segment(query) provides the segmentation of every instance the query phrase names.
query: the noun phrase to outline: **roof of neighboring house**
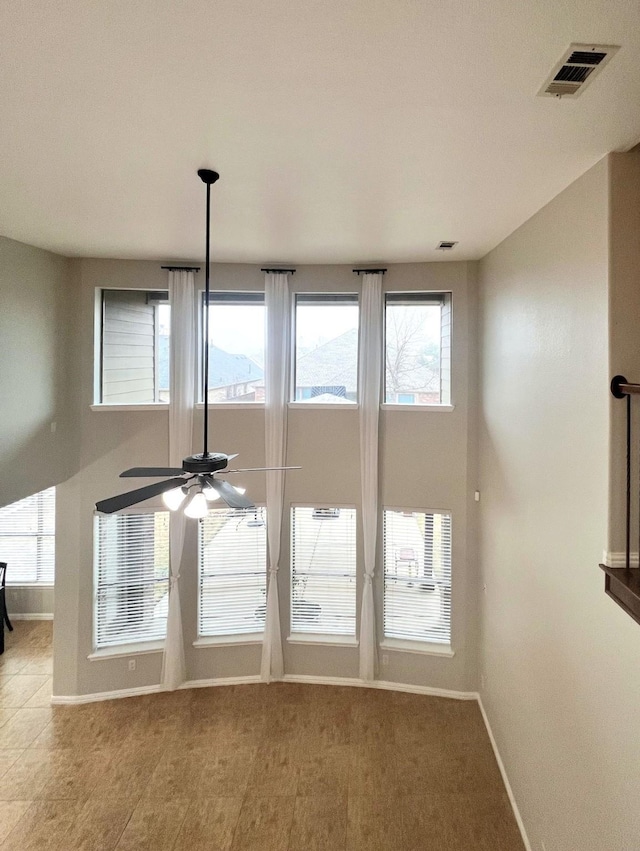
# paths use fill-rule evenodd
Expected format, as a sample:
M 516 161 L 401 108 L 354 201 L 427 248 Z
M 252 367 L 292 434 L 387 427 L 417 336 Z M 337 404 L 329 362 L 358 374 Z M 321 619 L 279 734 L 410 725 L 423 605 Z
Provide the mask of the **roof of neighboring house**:
M 347 393 L 355 393 L 357 389 L 357 361 L 358 331 L 354 328 L 330 340 L 298 359 L 296 367 L 296 387 L 333 386 L 344 386 Z
M 254 362 L 244 355 L 230 353 L 215 346 L 209 345 L 209 388 L 213 389 L 235 385 L 251 381 L 259 381 L 263 376 L 263 370 Z M 159 362 L 160 366 L 160 385 L 162 389 L 169 387 L 169 360 L 168 356 L 169 342 L 169 337 L 162 334 L 159 338 L 160 352 Z

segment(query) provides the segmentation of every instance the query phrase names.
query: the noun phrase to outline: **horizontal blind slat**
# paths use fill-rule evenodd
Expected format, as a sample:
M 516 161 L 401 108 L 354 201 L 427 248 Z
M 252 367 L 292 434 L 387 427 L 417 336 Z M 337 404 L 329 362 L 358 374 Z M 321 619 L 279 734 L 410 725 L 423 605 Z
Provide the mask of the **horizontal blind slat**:
M 7 585 L 26 583 L 53 584 L 55 569 L 55 488 L 50 488 L 0 509 L 0 560 L 7 563 L 6 581 Z
M 451 516 L 444 513 L 405 512 L 384 510 L 384 596 L 383 605 L 384 637 L 450 644 L 451 624 Z

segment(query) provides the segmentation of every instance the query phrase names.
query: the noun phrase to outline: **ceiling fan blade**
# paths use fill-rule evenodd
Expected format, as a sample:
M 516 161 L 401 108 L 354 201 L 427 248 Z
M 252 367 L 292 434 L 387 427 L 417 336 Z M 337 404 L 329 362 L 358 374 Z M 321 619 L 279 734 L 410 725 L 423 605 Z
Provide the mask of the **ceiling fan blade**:
M 217 475 L 222 474 L 236 473 L 240 473 L 258 471 L 277 471 L 301 469 L 303 468 L 300 466 L 286 466 L 282 467 L 273 467 L 251 468 L 245 468 L 229 470 L 223 470 L 217 471 Z
M 233 486 L 226 482 L 212 477 L 207 481 L 219 494 L 229 507 L 238 509 L 255 508 L 255 504 L 246 497 L 238 493 Z
M 124 471 L 120 473 L 120 477 L 155 477 L 176 476 L 185 472 L 182 468 L 172 467 L 136 467 Z
M 96 503 L 96 508 L 99 512 L 109 514 L 143 501 L 176 487 L 180 486 L 184 484 L 184 479 L 180 478 L 173 478 L 168 480 L 143 487 L 100 501 Z
M 227 460 L 229 461 L 237 457 L 239 453 L 235 453 L 227 456 Z

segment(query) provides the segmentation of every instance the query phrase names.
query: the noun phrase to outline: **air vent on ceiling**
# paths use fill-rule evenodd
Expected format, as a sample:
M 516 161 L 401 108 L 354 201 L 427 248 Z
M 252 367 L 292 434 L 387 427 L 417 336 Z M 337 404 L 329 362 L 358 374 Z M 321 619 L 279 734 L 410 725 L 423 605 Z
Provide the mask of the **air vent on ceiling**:
M 450 250 L 454 248 L 454 246 L 458 244 L 457 241 L 442 241 L 436 246 L 437 250 Z
M 538 93 L 540 96 L 567 97 L 575 98 L 583 91 L 587 84 L 591 82 L 619 49 L 616 45 L 597 45 L 571 44 L 561 59 L 556 65 Z

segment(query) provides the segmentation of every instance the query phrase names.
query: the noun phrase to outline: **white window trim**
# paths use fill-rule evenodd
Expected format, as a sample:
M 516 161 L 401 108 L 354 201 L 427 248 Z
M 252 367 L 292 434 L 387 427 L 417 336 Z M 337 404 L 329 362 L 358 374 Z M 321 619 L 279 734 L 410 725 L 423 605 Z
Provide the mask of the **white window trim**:
M 247 402 L 243 403 L 235 402 L 215 402 L 208 405 L 209 410 L 232 410 L 255 409 L 264 409 L 265 402 Z M 195 405 L 195 410 L 204 410 L 204 403 L 200 402 Z
M 455 653 L 450 644 L 446 643 L 432 642 L 423 642 L 401 639 L 385 638 L 383 642 L 379 645 L 380 649 L 425 655 L 440 656 L 450 658 L 454 657 Z
M 162 652 L 166 643 L 163 641 L 157 641 L 143 642 L 118 645 L 111 647 L 96 649 L 86 657 L 90 661 L 128 657 L 134 655 L 141 655 Z
M 191 643 L 194 648 L 203 648 L 219 646 L 225 646 L 260 645 L 264 642 L 264 637 L 263 633 L 248 633 L 239 635 L 201 636 Z
M 49 589 L 54 589 L 55 587 L 54 583 L 34 582 L 10 582 L 8 578 L 6 580 L 6 588 L 18 589 L 22 588 Z
M 426 405 L 416 404 L 384 403 L 380 406 L 382 410 L 407 411 L 416 411 L 440 413 L 451 412 L 455 409 L 455 405 L 447 404 L 432 404 Z
M 323 634 L 319 634 L 291 633 L 286 640 L 289 644 L 311 644 L 315 646 L 347 647 L 352 648 L 359 646 L 359 641 L 357 637 Z
M 357 411 L 359 407 L 359 403 L 354 402 L 340 403 L 311 403 L 298 400 L 288 402 L 288 407 L 291 409 L 329 410 L 342 410 Z
M 121 412 L 134 411 L 164 411 L 168 412 L 169 408 L 169 403 L 150 403 L 130 405 L 131 404 L 103 403 L 97 403 L 90 406 L 90 411 L 117 411 Z

